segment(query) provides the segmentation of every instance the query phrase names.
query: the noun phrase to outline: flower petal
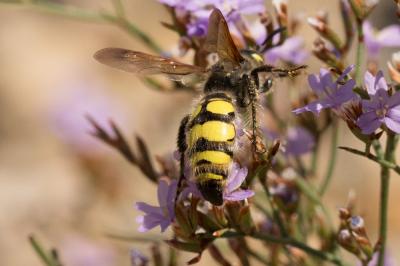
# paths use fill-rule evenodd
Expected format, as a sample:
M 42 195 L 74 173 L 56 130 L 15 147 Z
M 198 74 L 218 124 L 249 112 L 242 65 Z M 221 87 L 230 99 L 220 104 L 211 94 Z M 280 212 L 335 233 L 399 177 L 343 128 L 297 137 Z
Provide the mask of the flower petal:
M 323 88 L 321 82 L 319 78 L 320 77 L 314 74 L 312 74 L 308 76 L 308 82 L 310 86 L 315 93 L 319 94 L 323 92 Z
M 230 201 L 238 201 L 246 199 L 255 195 L 254 191 L 250 190 L 238 190 L 233 192 L 232 192 L 226 195 L 224 195 L 224 199 Z
M 387 103 L 389 107 L 390 108 L 395 107 L 400 105 L 400 92 L 397 92 L 389 98 L 387 102 Z
M 238 189 L 245 179 L 247 177 L 248 171 L 246 167 L 244 167 L 239 169 L 233 173 L 231 172 L 229 177 L 228 178 L 227 184 L 225 188 L 225 192 L 228 194 L 233 191 L 237 189 Z
M 391 25 L 387 27 L 386 27 L 380 31 L 377 37 L 378 40 L 382 46 L 392 47 L 396 47 L 400 46 L 400 26 L 398 25 Z
M 364 75 L 364 84 L 366 88 L 369 95 L 375 95 L 375 94 L 377 90 L 375 86 L 375 77 L 368 71 L 366 71 Z
M 357 94 L 354 93 L 353 89 L 356 83 L 355 84 L 355 80 L 351 79 L 344 84 L 345 85 L 340 86 L 333 96 L 334 96 L 335 107 L 337 107 L 348 101 L 357 99 L 358 98 Z
M 159 182 L 157 191 L 158 201 L 160 206 L 165 206 L 167 200 L 168 194 L 169 185 L 168 184 L 166 180 L 160 179 Z
M 318 100 L 311 103 L 303 107 L 296 109 L 291 112 L 295 112 L 293 113 L 298 114 L 308 111 L 312 112 L 316 115 L 320 115 L 318 114 L 325 108 L 329 108 L 333 106 L 333 103 L 330 101 L 326 99 L 324 100 Z
M 137 210 L 139 210 L 147 214 L 151 214 L 154 213 L 158 214 L 162 214 L 162 210 L 158 207 L 150 205 L 144 202 L 137 202 L 135 205 Z
M 386 82 L 382 71 L 378 71 L 378 72 L 375 78 L 375 82 L 374 84 L 376 91 L 383 90 L 387 91 L 388 89 L 387 83 Z
M 373 111 L 362 114 L 358 119 L 357 124 L 362 130 L 362 133 L 365 134 L 370 134 L 380 127 L 381 123 L 382 123 L 374 111 Z
M 355 65 L 354 64 L 349 66 L 348 66 L 338 78 L 337 81 L 341 81 L 354 69 Z
M 397 121 L 389 117 L 385 117 L 384 120 L 385 123 L 388 128 L 394 132 L 398 134 L 400 134 L 400 121 Z

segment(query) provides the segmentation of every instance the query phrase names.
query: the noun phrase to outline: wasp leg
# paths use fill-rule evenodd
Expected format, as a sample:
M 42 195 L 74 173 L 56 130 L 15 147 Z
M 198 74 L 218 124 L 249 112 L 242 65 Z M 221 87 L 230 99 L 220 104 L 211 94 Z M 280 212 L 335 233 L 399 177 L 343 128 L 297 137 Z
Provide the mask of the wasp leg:
M 180 154 L 180 173 L 177 186 L 177 190 L 175 198 L 175 203 L 176 205 L 183 181 L 185 178 L 184 174 L 185 168 L 185 153 L 187 149 L 186 136 L 186 127 L 189 120 L 189 115 L 186 115 L 181 121 L 178 132 L 177 141 L 177 147 Z
M 248 75 L 242 75 L 242 81 L 241 86 L 238 91 L 239 95 L 243 97 L 243 100 L 239 96 L 238 99 L 242 106 L 240 107 L 246 107 L 250 106 L 251 112 L 251 119 L 252 125 L 251 140 L 255 157 L 256 154 L 261 154 L 265 152 L 265 148 L 261 148 L 264 146 L 261 141 L 257 134 L 258 123 L 257 120 L 257 109 L 256 105 L 257 99 L 257 88 L 258 76 L 257 80 L 253 77 L 250 78 Z M 244 99 L 247 99 L 247 103 Z
M 299 70 L 304 69 L 308 66 L 304 65 L 302 65 L 291 68 L 286 69 L 278 68 L 275 67 L 270 65 L 263 65 L 252 70 L 251 73 L 251 75 L 254 79 L 257 75 L 258 77 L 258 73 L 268 73 L 277 74 L 279 78 L 280 77 L 288 77 L 286 76 L 292 77 L 297 76 L 299 72 Z

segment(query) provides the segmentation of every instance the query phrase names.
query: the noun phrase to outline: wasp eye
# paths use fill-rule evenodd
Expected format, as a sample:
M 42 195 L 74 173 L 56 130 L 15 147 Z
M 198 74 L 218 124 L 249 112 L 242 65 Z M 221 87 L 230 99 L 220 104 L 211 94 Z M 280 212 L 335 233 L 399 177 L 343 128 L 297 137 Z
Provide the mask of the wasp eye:
M 267 79 L 261 87 L 260 90 L 263 94 L 264 93 L 270 90 L 273 85 L 273 80 L 271 78 L 267 78 Z

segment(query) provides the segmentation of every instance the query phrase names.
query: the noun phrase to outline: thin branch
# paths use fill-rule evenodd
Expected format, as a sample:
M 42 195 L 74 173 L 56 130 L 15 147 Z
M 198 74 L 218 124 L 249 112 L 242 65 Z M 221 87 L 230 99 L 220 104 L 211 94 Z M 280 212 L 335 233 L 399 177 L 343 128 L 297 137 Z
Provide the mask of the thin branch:
M 135 154 L 126 140 L 123 136 L 121 132 L 112 120 L 109 123 L 112 129 L 112 136 L 96 122 L 93 117 L 87 114 L 87 120 L 91 123 L 95 130 L 90 134 L 92 135 L 115 149 L 119 151 L 122 156 L 132 164 L 138 167 L 142 172 L 146 176 L 153 182 L 157 182 L 159 176 L 155 170 L 151 161 L 150 157 L 149 152 L 145 143 L 141 137 L 136 136 L 136 141 L 138 149 L 138 152 Z
M 396 165 L 396 164 L 391 162 L 384 159 L 382 159 L 372 154 L 371 153 L 367 154 L 363 151 L 358 150 L 353 148 L 347 147 L 340 147 L 338 148 L 360 156 L 367 158 L 381 165 L 382 166 L 389 168 L 393 170 L 397 173 L 400 174 L 400 166 Z
M 111 23 L 119 27 L 124 30 L 133 37 L 141 41 L 146 45 L 153 51 L 160 54 L 163 50 L 154 40 L 132 23 L 123 16 L 120 9 L 121 7 L 115 3 L 118 10 L 117 15 L 112 14 L 104 12 L 99 12 L 88 10 L 73 6 L 69 6 L 61 4 L 55 2 L 45 1 L 27 1 L 17 0 L 13 1 L 7 0 L 0 0 L 0 3 L 5 4 L 15 4 L 20 5 L 23 7 L 34 9 L 40 11 L 46 12 L 51 14 L 60 15 L 69 18 L 82 20 L 90 22 L 102 23 L 101 22 Z
M 242 237 L 246 236 L 272 243 L 280 244 L 295 247 L 304 251 L 308 254 L 323 260 L 331 262 L 335 265 L 341 266 L 344 264 L 336 256 L 332 254 L 325 251 L 321 251 L 313 248 L 303 243 L 291 238 L 279 238 L 269 235 L 259 233 L 255 233 L 251 235 L 244 235 L 246 234 L 231 231 L 227 231 L 219 237 L 223 238 Z

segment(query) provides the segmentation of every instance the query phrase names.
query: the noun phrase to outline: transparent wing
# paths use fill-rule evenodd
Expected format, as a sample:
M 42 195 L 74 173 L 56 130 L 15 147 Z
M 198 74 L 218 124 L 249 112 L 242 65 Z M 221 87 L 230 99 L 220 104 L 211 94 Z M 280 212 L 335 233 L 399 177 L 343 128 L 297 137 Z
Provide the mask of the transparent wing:
M 244 59 L 241 55 L 234 43 L 229 31 L 229 29 L 226 21 L 220 10 L 214 9 L 210 16 L 209 20 L 208 33 L 204 48 L 206 50 L 211 53 L 216 52 L 221 60 L 227 60 L 235 65 L 239 65 Z
M 182 63 L 169 58 L 147 54 L 145 53 L 119 48 L 106 48 L 96 52 L 93 57 L 101 63 L 114 68 L 133 73 L 143 75 L 163 74 L 172 75 L 187 75 L 197 73 L 202 73 L 207 72 L 205 68 Z

